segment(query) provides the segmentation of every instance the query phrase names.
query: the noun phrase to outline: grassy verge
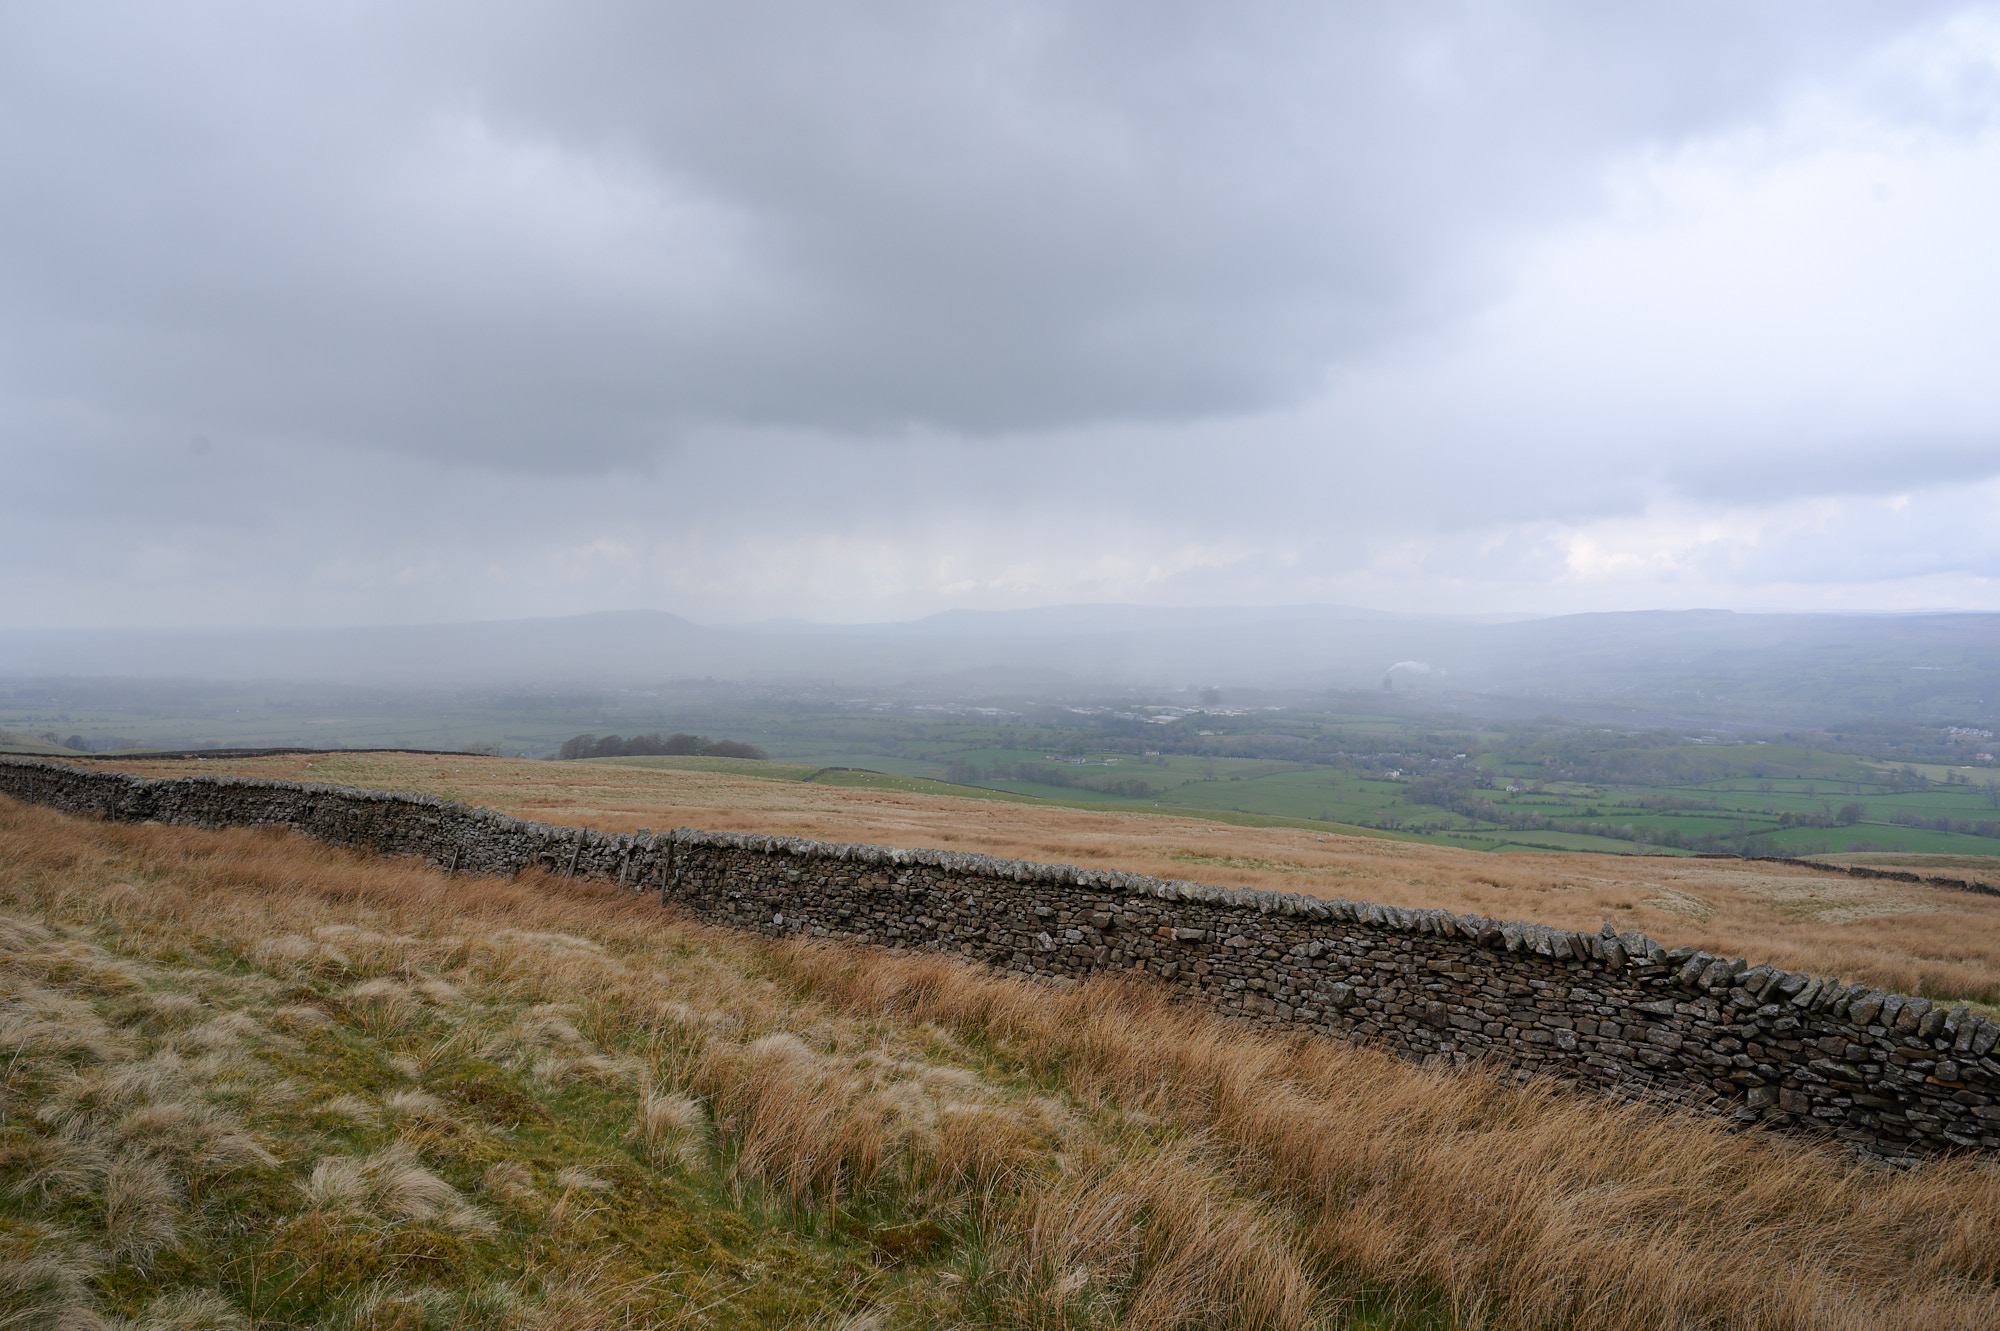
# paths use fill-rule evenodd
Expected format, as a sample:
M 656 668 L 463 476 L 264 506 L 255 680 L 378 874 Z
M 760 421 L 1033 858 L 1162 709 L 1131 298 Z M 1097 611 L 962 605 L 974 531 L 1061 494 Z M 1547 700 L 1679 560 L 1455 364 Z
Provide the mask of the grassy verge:
M 211 832 L 91 823 L 0 800 L 0 1326 L 315 1327 L 948 1326 L 1088 1327 L 1575 1326 L 1973 1327 L 2000 1324 L 2000 1172 L 1961 1162 L 1884 1175 L 1825 1151 L 1472 1073 L 1434 1074 L 1320 1040 L 1264 1037 L 1116 983 L 1047 989 L 938 958 L 761 941 L 682 923 L 647 899 L 548 879 L 467 880 L 264 831 Z

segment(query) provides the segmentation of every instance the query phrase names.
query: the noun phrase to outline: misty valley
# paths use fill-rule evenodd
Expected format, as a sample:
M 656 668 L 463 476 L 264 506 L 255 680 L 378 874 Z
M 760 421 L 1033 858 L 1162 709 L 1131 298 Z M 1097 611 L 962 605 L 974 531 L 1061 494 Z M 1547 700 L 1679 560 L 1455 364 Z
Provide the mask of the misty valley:
M 1523 717 L 1512 700 L 1372 691 L 1107 690 L 1057 699 L 878 687 L 850 691 L 700 682 L 659 687 L 528 690 L 45 680 L 15 682 L 0 692 L 0 728 L 9 751 L 50 753 L 215 750 L 268 747 L 429 749 L 600 763 L 724 768 L 747 776 L 1113 810 L 1199 811 L 1224 821 L 1301 826 L 1481 849 L 1613 853 L 2000 856 L 2000 769 L 1988 725 L 1865 719 L 1794 729 L 1673 724 L 1656 711 L 1637 725 L 1549 714 Z

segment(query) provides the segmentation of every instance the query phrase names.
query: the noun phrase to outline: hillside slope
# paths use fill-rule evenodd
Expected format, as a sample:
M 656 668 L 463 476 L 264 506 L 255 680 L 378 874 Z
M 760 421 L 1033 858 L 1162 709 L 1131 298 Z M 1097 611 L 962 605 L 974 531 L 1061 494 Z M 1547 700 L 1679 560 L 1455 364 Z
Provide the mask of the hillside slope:
M 90 823 L 0 800 L 0 1038 L 13 1047 L 0 1091 L 0 1325 L 86 1327 L 116 1316 L 156 1328 L 243 1325 L 352 1327 L 1642 1325 L 1973 1327 L 2000 1322 L 2000 1174 L 1960 1163 L 1889 1175 L 1814 1149 L 1483 1076 L 1431 1074 L 1327 1042 L 1262 1039 L 1119 984 L 1052 990 L 931 958 L 764 943 L 684 924 L 646 899 L 545 880 L 461 880 L 263 830 L 223 833 Z
M 423 792 L 542 821 L 622 832 L 683 826 L 906 847 L 929 847 L 1427 909 L 1434 907 L 1589 931 L 1608 921 L 1662 940 L 1805 972 L 1833 974 L 1937 1001 L 2000 1003 L 2000 900 L 1918 884 L 1857 880 L 1784 865 L 1708 859 L 1524 853 L 1506 855 L 1281 827 L 1247 827 L 1176 812 L 1099 812 L 897 791 L 761 780 L 731 772 L 452 756 L 324 753 L 198 762 L 93 760 L 83 765 L 155 776 L 227 773 Z

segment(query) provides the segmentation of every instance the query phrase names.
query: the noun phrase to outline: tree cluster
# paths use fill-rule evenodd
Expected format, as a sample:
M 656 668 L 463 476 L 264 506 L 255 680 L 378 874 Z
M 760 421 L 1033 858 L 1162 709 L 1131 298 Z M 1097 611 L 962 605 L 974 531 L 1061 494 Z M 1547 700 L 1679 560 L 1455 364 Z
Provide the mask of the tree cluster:
M 1930 817 L 1908 812 L 1894 815 L 1890 821 L 1897 825 L 1920 829 L 1988 837 L 2000 836 L 2000 821 L 1990 820 L 1961 820 L 1942 816 Z
M 1809 812 L 1787 811 L 1780 814 L 1778 820 L 1780 828 L 1851 826 L 1866 818 L 1867 805 L 1856 802 L 1850 802 L 1842 805 L 1837 812 Z
M 142 748 L 138 740 L 120 736 L 114 736 L 100 743 L 95 743 L 79 733 L 60 738 L 53 730 L 41 732 L 36 738 L 76 752 L 110 752 Z

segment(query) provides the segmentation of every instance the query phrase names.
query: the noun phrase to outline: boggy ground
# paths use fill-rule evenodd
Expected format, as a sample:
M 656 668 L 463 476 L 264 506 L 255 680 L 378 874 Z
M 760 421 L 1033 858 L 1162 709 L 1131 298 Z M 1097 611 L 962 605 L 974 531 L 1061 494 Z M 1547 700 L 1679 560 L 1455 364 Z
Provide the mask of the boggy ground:
M 582 1328 L 700 1326 L 1139 1328 L 1483 1327 L 1972 1328 L 2000 1326 L 2000 1169 L 1959 1160 L 1904 1173 L 1867 1167 L 1815 1146 L 1467 1072 L 1431 1073 L 1321 1039 L 1262 1037 L 1123 983 L 1053 989 L 938 958 L 763 940 L 689 924 L 645 897 L 543 877 L 461 879 L 268 829 L 220 831 L 98 823 L 0 799 L 0 1327 L 67 1327 Z
M 2000 898 L 1739 861 L 1567 854 L 1488 854 L 1426 844 L 1221 823 L 1175 814 L 1100 813 L 1041 805 L 949 798 L 637 766 L 387 754 L 324 754 L 227 761 L 98 762 L 89 765 L 159 776 L 211 771 L 427 792 L 542 821 L 621 831 L 685 826 L 900 846 L 924 846 L 1414 907 L 1442 908 L 1579 929 L 1640 929 L 1661 941 L 1947 1001 L 2000 1004 Z

